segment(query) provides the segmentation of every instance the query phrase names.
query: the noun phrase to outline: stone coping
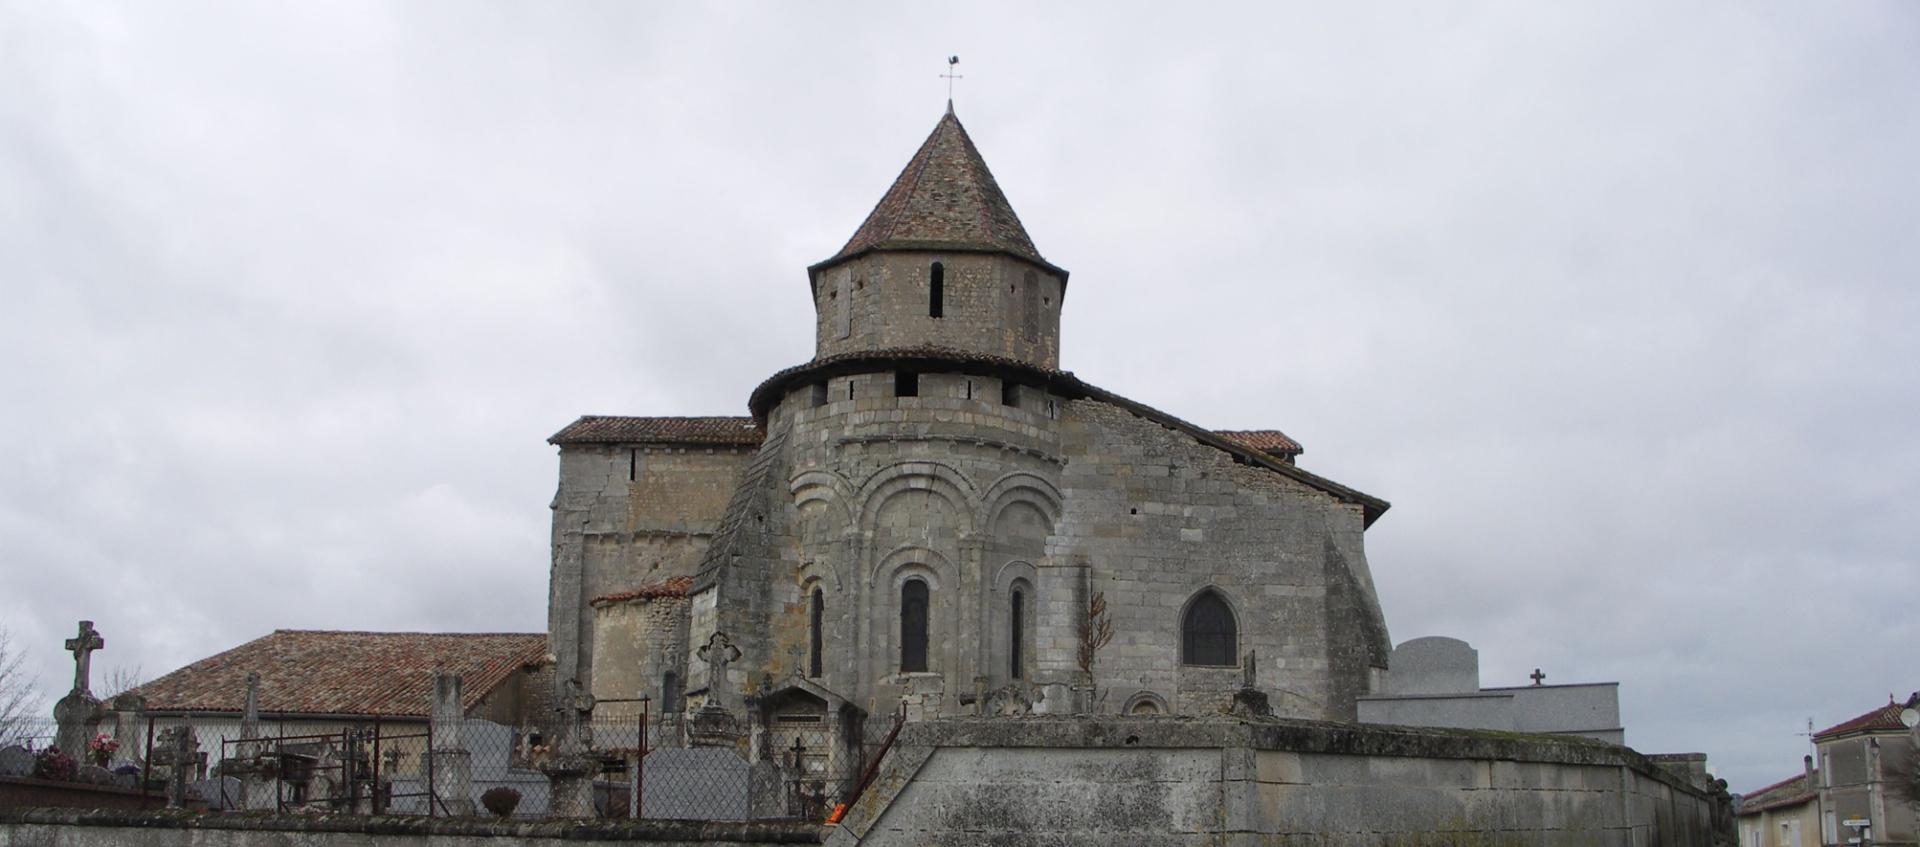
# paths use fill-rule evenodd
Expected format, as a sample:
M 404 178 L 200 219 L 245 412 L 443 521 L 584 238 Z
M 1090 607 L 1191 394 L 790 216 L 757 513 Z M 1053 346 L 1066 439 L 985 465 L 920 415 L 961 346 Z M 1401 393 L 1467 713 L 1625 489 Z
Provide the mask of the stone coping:
M 1690 794 L 1705 797 L 1703 791 L 1630 748 L 1583 737 L 1495 731 L 1418 727 L 1275 718 L 1070 716 L 953 718 L 906 724 L 895 746 L 930 748 L 960 747 L 1090 749 L 1159 748 L 1240 748 L 1262 751 L 1364 756 L 1496 760 L 1558 764 L 1625 767 Z
M 57 780 L 49 780 L 30 777 L 0 777 L 0 785 L 12 785 L 122 797 L 139 797 L 148 796 L 164 798 L 164 792 L 160 790 L 145 792 L 138 788 L 130 788 L 125 786 Z
M 773 844 L 820 844 L 823 829 L 818 823 L 781 821 L 731 822 L 656 820 L 498 820 L 482 818 L 432 818 L 412 816 L 331 814 L 301 815 L 254 813 L 205 814 L 172 810 L 151 811 L 0 807 L 0 825 L 41 825 L 300 833 L 344 833 L 374 835 L 442 836 L 464 838 L 538 838 L 587 841 L 694 842 Z

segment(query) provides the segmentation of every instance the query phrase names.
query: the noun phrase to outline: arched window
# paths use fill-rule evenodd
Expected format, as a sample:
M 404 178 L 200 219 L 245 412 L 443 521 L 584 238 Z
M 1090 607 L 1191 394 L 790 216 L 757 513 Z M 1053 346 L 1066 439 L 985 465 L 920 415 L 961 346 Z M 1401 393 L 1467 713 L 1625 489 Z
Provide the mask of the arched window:
M 942 263 L 935 262 L 931 264 L 930 275 L 929 298 L 929 315 L 933 318 L 943 318 L 944 306 L 944 269 Z
M 901 650 L 900 655 L 900 672 L 925 672 L 928 668 L 928 642 L 929 594 L 926 582 L 919 579 L 910 579 L 902 584 L 900 607 Z
M 1009 609 L 1010 633 L 1010 675 L 1013 680 L 1024 679 L 1023 653 L 1024 651 L 1025 607 L 1025 592 L 1017 588 L 1011 592 Z
M 824 595 L 821 589 L 817 588 L 812 592 L 810 614 L 810 642 L 808 668 L 808 677 L 820 677 L 823 673 L 823 639 Z
M 1182 663 L 1190 665 L 1215 666 L 1236 666 L 1237 642 L 1237 627 L 1232 610 L 1221 596 L 1209 588 L 1193 599 L 1188 606 L 1182 625 Z

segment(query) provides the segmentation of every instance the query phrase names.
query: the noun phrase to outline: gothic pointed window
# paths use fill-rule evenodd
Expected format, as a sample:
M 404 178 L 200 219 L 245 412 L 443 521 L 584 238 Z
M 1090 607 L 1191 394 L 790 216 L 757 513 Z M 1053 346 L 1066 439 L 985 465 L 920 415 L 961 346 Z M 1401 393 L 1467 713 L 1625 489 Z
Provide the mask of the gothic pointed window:
M 928 668 L 928 648 L 929 594 L 926 582 L 919 579 L 909 579 L 901 586 L 900 613 L 901 646 L 900 651 L 900 671 L 904 673 L 913 672 L 925 672 Z
M 1009 642 L 1010 648 L 1010 675 L 1013 680 L 1024 679 L 1024 665 L 1023 661 L 1025 618 L 1025 592 L 1017 588 L 1011 593 L 1009 610 L 1010 634 Z
M 823 640 L 824 596 L 822 589 L 817 588 L 812 592 L 810 611 L 809 633 L 810 637 L 808 677 L 820 677 L 823 673 Z
M 929 296 L 929 316 L 933 318 L 942 318 L 944 311 L 944 271 L 943 264 L 939 262 L 933 262 L 930 271 Z
M 1237 650 L 1237 627 L 1232 610 L 1216 590 L 1206 589 L 1189 603 L 1182 624 L 1182 663 L 1189 665 L 1216 666 L 1235 666 Z

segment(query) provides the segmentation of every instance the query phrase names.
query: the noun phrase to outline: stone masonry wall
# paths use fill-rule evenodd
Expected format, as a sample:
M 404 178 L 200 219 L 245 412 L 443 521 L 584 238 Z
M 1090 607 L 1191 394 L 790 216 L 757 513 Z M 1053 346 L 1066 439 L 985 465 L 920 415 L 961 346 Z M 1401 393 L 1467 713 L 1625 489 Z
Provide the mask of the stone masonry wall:
M 713 617 L 695 620 L 688 648 L 723 630 L 743 652 L 732 682 L 744 694 L 808 671 L 813 592 L 823 596 L 823 667 L 815 682 L 874 714 L 910 698 L 924 714 L 975 715 L 981 693 L 1012 686 L 1018 697 L 1048 696 L 1047 711 L 1221 713 L 1245 679 L 1239 666 L 1193 667 L 1181 663 L 1180 638 L 1183 609 L 1202 589 L 1213 589 L 1232 605 L 1240 632 L 1235 655 L 1257 653 L 1256 684 L 1286 716 L 1347 719 L 1385 661 L 1388 643 L 1362 550 L 1360 509 L 1265 468 L 1237 464 L 1231 454 L 1105 401 L 1067 399 L 1024 384 L 1006 404 L 1001 378 L 966 372 L 920 373 L 917 396 L 897 396 L 894 371 L 833 376 L 823 386 L 797 385 L 768 416 L 769 439 L 729 509 L 711 553 Z M 1096 661 L 1097 703 L 1075 696 L 1079 616 L 1095 590 L 1106 594 L 1117 635 Z M 901 596 L 912 579 L 927 584 L 930 602 L 927 670 L 902 673 Z M 705 670 L 689 658 L 690 687 L 700 689 Z M 1023 647 L 1018 680 L 1011 654 L 1016 627 Z M 1012 619 L 1011 596 L 1022 594 L 1023 619 Z
M 1581 739 L 1379 727 L 1300 721 L 1256 722 L 1112 719 L 956 720 L 907 727 L 874 783 L 827 842 L 834 847 L 954 844 L 1037 845 L 1311 845 L 1315 847 L 1430 847 L 1434 845 L 1564 845 L 1568 847 L 1712 847 L 1716 799 L 1671 776 L 1628 749 Z
M 647 695 L 657 709 L 665 709 L 684 693 L 685 669 L 680 659 L 686 654 L 689 601 L 684 597 L 670 596 L 601 603 L 594 607 L 595 670 L 592 676 L 591 695 L 600 700 L 631 700 Z M 638 714 L 639 704 L 615 703 L 596 710 L 596 716 L 628 718 Z M 667 690 L 669 674 L 679 690 Z
M 1367 693 L 1373 668 L 1384 668 L 1389 642 L 1360 543 L 1360 510 L 1268 470 L 1235 463 L 1230 454 L 1108 403 L 1080 399 L 1067 405 L 1062 421 L 1065 514 L 1050 549 L 1090 563 L 1091 589 L 1105 593 L 1117 635 L 1096 661 L 1097 682 L 1112 711 L 1140 698 L 1170 703 L 1181 714 L 1219 713 L 1243 681 L 1241 669 L 1184 665 L 1179 649 L 1184 608 L 1204 589 L 1222 594 L 1234 611 L 1240 635 L 1236 655 L 1257 654 L 1255 686 L 1267 692 L 1277 714 L 1308 718 L 1353 719 L 1355 695 Z M 1042 645 L 1071 639 L 1072 632 L 1042 633 Z
M 679 447 L 656 445 L 570 445 L 561 449 L 559 483 L 553 506 L 553 558 L 550 579 L 550 635 L 558 679 L 577 678 L 584 689 L 593 690 L 594 615 L 589 603 L 596 597 L 637 588 L 696 571 L 729 499 L 753 454 L 750 449 L 727 447 Z
M 0 845 L 67 847 L 253 847 L 266 844 L 311 847 L 433 847 L 458 844 L 473 847 L 555 847 L 571 843 L 646 844 L 673 847 L 743 847 L 747 845 L 820 843 L 819 826 L 797 822 L 730 823 L 679 821 L 503 821 L 344 815 L 298 816 L 200 816 L 172 811 L 94 811 L 0 807 Z
M 814 287 L 818 356 L 927 345 L 1014 358 L 1048 369 L 1057 367 L 1063 285 L 1059 278 L 1025 261 L 998 254 L 965 252 L 880 252 L 818 272 Z M 936 261 L 942 264 L 944 284 L 943 317 L 929 315 L 930 266 Z

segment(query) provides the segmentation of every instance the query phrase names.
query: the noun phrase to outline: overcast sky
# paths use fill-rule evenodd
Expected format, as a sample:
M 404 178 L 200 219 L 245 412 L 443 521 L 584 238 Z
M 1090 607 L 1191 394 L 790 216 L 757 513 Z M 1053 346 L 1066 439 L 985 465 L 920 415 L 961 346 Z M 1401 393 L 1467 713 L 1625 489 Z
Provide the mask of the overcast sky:
M 1061 360 L 1083 378 L 1212 428 L 1281 428 L 1306 444 L 1303 466 L 1395 504 L 1368 533 L 1369 557 L 1394 640 L 1451 634 L 1480 649 L 1484 684 L 1619 680 L 1629 743 L 1645 752 L 1704 750 L 1739 792 L 1798 772 L 1806 720 L 1831 725 L 1920 687 L 1920 445 L 1913 419 L 1920 408 L 1920 4 L 1475 4 L 1005 5 L 305 3 L 0 3 L 0 624 L 29 651 L 49 702 L 73 673 L 59 642 L 88 617 L 108 639 L 95 673 L 138 666 L 149 678 L 278 628 L 543 631 L 555 430 L 581 414 L 741 414 L 757 381 L 812 354 L 804 268 L 842 245 L 943 111 L 945 56 L 960 55 L 957 109 L 1045 257 L 1073 271 Z

